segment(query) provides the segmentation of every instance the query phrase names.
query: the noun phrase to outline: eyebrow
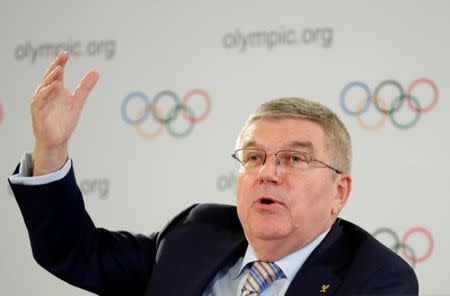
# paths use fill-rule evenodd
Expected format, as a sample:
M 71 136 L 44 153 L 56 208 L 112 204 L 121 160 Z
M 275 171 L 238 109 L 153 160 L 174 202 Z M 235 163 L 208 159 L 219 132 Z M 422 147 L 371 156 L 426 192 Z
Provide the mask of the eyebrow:
M 293 141 L 287 145 L 287 147 L 292 148 L 302 148 L 309 151 L 310 152 L 314 152 L 314 146 L 312 142 L 308 141 Z
M 308 141 L 293 141 L 285 145 L 283 145 L 283 150 L 287 149 L 291 149 L 302 148 L 302 150 L 306 150 L 306 152 L 313 153 L 314 151 L 314 146 L 312 142 Z M 243 149 L 246 148 L 253 147 L 257 148 L 263 146 L 255 141 L 248 141 L 247 143 L 246 141 L 242 147 Z

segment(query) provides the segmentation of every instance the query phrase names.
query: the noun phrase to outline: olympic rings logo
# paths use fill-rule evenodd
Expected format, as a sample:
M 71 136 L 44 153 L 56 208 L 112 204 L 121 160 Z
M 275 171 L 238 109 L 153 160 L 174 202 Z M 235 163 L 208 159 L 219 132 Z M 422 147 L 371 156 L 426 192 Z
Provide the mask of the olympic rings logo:
M 405 91 L 402 85 L 395 80 L 384 80 L 377 85 L 372 93 L 369 87 L 366 83 L 359 81 L 354 81 L 347 84 L 342 90 L 340 94 L 340 103 L 341 107 L 346 114 L 356 117 L 357 122 L 363 129 L 370 130 L 376 130 L 383 126 L 388 116 L 392 124 L 399 129 L 409 129 L 416 125 L 421 115 L 430 111 L 434 108 L 438 101 L 439 97 L 439 92 L 437 86 L 431 79 L 425 78 L 418 78 L 411 83 Z M 432 101 L 423 107 L 419 100 L 413 93 L 418 86 L 422 87 L 430 88 L 432 93 Z M 369 109 L 372 103 L 380 114 L 381 112 L 381 118 L 374 123 L 369 124 L 361 118 Z M 403 122 L 396 118 L 396 114 L 405 104 L 405 100 L 409 109 L 414 115 L 409 121 Z M 362 90 L 365 96 L 357 98 L 359 102 L 353 110 L 348 107 L 349 93 L 358 89 Z M 397 93 L 392 99 L 390 104 L 386 103 L 385 98 L 381 96 L 382 89 L 388 87 L 394 87 Z
M 431 255 L 433 251 L 434 246 L 434 242 L 432 234 L 426 229 L 422 227 L 414 227 L 405 232 L 401 239 L 395 231 L 391 229 L 386 227 L 382 227 L 373 232 L 372 234 L 375 238 L 380 236 L 386 234 L 391 237 L 392 241 L 390 245 L 386 246 L 397 253 L 400 251 L 402 256 L 406 261 L 410 263 L 413 268 L 419 263 L 421 263 L 428 259 Z M 417 243 L 414 248 L 410 242 L 412 236 L 418 237 L 426 241 L 426 250 L 422 254 L 418 254 L 417 250 Z
M 125 97 L 121 105 L 121 114 L 124 121 L 130 125 L 134 125 L 138 134 L 145 139 L 153 139 L 161 134 L 165 126 L 168 133 L 175 138 L 181 138 L 185 137 L 191 133 L 195 124 L 204 120 L 209 115 L 211 107 L 211 100 L 209 94 L 204 90 L 195 88 L 189 91 L 180 99 L 176 93 L 170 90 L 164 90 L 156 94 L 152 101 L 148 97 L 145 93 L 138 91 L 132 92 Z M 201 97 L 204 101 L 204 110 L 198 113 L 194 112 L 193 108 L 188 105 L 189 100 L 194 97 Z M 128 110 L 129 103 L 134 100 L 139 100 L 143 106 L 138 110 L 136 117 L 130 117 Z M 187 123 L 186 128 L 177 131 L 173 125 L 174 121 L 178 118 L 180 113 Z M 151 116 L 158 126 L 152 131 L 145 131 L 142 125 Z M 168 99 L 173 101 L 172 107 L 166 112 L 162 112 L 161 101 Z

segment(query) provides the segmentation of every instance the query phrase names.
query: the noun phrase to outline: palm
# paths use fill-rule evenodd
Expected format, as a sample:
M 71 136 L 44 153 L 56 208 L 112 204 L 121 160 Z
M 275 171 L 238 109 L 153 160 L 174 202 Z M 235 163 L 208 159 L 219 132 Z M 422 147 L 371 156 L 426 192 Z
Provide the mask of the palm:
M 45 143 L 48 148 L 59 146 L 65 142 L 67 142 L 77 123 L 81 111 L 75 105 L 73 96 L 65 89 L 61 89 L 55 94 L 56 98 L 54 100 L 45 102 L 37 111 L 32 113 L 33 124 L 35 137 L 41 141 L 41 143 Z
M 90 72 L 84 76 L 75 92 L 72 94 L 64 87 L 63 80 L 63 69 L 67 59 L 67 54 L 63 54 L 58 56 L 47 72 L 41 84 L 36 91 L 31 104 L 31 110 L 33 125 L 33 129 L 37 144 L 38 144 L 50 150 L 66 144 L 75 128 L 85 101 L 89 93 L 95 84 L 99 75 L 95 72 Z

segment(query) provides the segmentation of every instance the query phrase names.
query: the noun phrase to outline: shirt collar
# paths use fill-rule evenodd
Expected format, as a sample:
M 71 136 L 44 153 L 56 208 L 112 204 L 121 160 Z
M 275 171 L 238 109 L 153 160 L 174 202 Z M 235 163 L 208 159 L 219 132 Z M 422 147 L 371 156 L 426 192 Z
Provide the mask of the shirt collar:
M 286 256 L 275 262 L 280 268 L 283 272 L 285 276 L 288 280 L 292 280 L 295 275 L 315 248 L 319 245 L 328 233 L 331 228 L 329 228 L 322 233 L 315 239 L 305 246 L 291 253 Z M 249 267 L 249 263 L 259 260 L 252 246 L 248 244 L 244 257 L 241 264 L 241 267 L 235 278 L 237 278 L 241 275 L 243 271 Z

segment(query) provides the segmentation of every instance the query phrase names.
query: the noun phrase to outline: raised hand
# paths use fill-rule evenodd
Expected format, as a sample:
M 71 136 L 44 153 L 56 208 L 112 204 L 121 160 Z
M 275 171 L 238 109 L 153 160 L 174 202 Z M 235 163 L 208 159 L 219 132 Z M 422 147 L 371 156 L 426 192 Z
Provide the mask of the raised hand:
M 95 85 L 99 77 L 98 73 L 94 71 L 88 72 L 83 78 L 72 95 L 65 87 L 63 80 L 64 68 L 69 56 L 67 52 L 63 52 L 58 55 L 45 74 L 40 85 L 37 88 L 31 102 L 31 110 L 33 130 L 35 137 L 35 144 L 33 152 L 33 175 L 36 176 L 45 174 L 56 171 L 62 167 L 66 161 L 68 156 L 68 141 L 76 126 L 82 109 L 87 98 L 90 92 Z

